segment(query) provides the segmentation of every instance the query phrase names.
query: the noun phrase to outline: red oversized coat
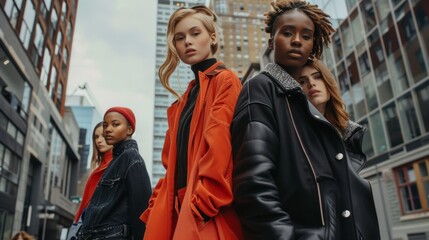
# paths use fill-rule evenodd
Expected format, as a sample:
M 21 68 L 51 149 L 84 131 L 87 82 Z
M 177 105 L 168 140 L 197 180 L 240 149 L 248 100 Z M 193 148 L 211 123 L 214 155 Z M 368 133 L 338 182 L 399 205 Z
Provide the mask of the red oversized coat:
M 181 113 L 186 103 L 190 89 L 195 85 L 195 80 L 190 83 L 183 97 L 173 104 L 167 111 L 169 129 L 166 134 L 162 155 L 162 162 L 167 171 L 164 178 L 160 179 L 154 190 L 149 203 L 149 207 L 140 217 L 146 224 L 146 231 L 144 239 L 154 240 L 185 239 L 189 240 L 198 239 L 210 240 L 215 239 L 241 239 L 242 235 L 240 223 L 231 205 L 233 200 L 232 183 L 232 168 L 233 168 L 230 127 L 236 102 L 242 86 L 236 75 L 231 71 L 225 68 L 222 62 L 218 62 L 203 72 L 199 72 L 200 86 L 200 92 L 198 96 L 191 121 L 188 148 L 188 172 L 187 189 L 183 199 L 180 212 L 177 212 L 175 206 L 175 197 L 174 193 L 177 150 L 176 145 L 178 126 Z M 207 222 L 204 222 L 199 210 L 212 219 Z M 173 211 L 179 216 L 174 220 Z M 174 229 L 174 221 L 178 222 Z

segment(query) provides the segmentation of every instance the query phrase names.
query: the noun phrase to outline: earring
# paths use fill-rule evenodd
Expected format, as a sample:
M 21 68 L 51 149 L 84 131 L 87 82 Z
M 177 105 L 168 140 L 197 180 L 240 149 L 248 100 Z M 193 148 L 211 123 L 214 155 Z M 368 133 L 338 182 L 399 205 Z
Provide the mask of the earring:
M 211 42 L 211 46 L 214 46 L 216 44 L 213 42 Z

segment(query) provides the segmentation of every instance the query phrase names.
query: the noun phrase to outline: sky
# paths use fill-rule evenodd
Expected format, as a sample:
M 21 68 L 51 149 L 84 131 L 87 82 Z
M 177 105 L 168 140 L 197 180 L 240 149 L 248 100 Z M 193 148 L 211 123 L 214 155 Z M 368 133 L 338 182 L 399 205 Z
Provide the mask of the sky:
M 80 85 L 87 84 L 99 106 L 102 114 L 109 108 L 113 106 L 123 106 L 131 108 L 136 116 L 136 131 L 133 138 L 137 140 L 142 157 L 146 160 L 147 169 L 151 172 L 154 95 L 156 32 L 156 0 L 79 0 L 71 57 L 67 90 L 68 95 Z

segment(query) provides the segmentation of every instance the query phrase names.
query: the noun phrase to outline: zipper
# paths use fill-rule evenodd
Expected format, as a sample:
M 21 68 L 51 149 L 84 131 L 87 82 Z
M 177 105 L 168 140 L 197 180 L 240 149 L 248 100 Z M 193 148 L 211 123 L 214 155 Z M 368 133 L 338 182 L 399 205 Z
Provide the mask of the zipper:
M 306 159 L 311 169 L 315 183 L 316 183 L 318 198 L 319 206 L 321 217 L 321 221 L 323 226 L 325 226 L 324 213 L 322 206 L 322 202 L 321 195 L 320 186 L 318 182 L 317 181 L 316 175 L 313 167 L 306 151 L 296 127 L 292 112 L 290 108 L 290 106 L 287 97 L 285 97 L 289 113 L 290 113 L 291 118 L 294 129 L 302 149 L 306 157 Z

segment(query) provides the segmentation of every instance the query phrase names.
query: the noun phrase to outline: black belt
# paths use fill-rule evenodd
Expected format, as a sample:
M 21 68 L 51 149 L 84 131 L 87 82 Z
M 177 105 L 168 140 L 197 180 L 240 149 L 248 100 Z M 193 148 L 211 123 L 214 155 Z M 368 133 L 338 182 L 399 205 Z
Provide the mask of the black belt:
M 121 225 L 109 226 L 93 229 L 79 231 L 78 240 L 92 240 L 111 239 L 115 239 L 119 237 L 124 238 L 130 237 L 131 233 L 130 232 L 130 226 L 128 225 L 123 224 Z

